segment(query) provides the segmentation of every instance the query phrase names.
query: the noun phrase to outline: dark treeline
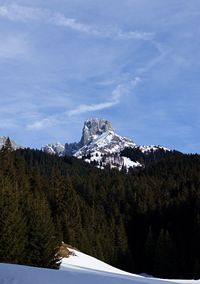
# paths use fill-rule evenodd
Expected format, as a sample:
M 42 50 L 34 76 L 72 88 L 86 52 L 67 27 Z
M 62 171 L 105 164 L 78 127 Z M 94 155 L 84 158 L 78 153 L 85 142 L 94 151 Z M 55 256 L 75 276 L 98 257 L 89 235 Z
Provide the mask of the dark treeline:
M 114 170 L 99 170 L 83 162 L 70 157 L 61 158 L 46 154 L 40 151 L 27 149 L 14 151 L 8 145 L 0 151 L 0 262 L 20 263 L 44 267 L 56 267 L 56 260 L 54 256 L 59 245 L 63 241 L 72 245 L 87 253 L 122 269 L 137 273 L 145 272 L 159 277 L 178 278 L 200 278 L 200 156 L 174 154 L 148 167 L 144 170 L 127 174 Z

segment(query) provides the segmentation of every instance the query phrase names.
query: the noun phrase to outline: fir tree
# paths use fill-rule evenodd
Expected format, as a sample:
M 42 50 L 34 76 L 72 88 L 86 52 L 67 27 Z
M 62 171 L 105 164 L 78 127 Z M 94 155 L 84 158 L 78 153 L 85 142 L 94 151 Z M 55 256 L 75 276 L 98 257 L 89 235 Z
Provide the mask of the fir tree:
M 145 245 L 145 271 L 150 274 L 153 272 L 153 265 L 155 250 L 155 241 L 151 227 L 149 227 L 149 229 Z
M 23 263 L 25 260 L 25 248 L 27 240 L 25 218 L 22 213 L 19 206 L 19 193 L 14 191 L 12 185 L 8 182 L 1 184 L 0 193 L 0 212 L 1 210 L 0 219 L 0 262 L 6 262 Z
M 158 239 L 155 253 L 154 268 L 154 275 L 159 277 L 168 278 L 173 278 L 176 274 L 175 252 L 175 248 L 168 231 L 163 231 L 165 230 L 161 229 Z
M 27 247 L 28 257 L 28 264 L 44 267 L 56 267 L 58 259 L 56 257 L 56 248 L 58 244 L 55 238 L 55 231 L 50 214 L 49 209 L 47 205 L 44 197 L 38 196 L 39 197 L 32 201 L 32 205 L 29 212 L 28 229 L 28 243 Z

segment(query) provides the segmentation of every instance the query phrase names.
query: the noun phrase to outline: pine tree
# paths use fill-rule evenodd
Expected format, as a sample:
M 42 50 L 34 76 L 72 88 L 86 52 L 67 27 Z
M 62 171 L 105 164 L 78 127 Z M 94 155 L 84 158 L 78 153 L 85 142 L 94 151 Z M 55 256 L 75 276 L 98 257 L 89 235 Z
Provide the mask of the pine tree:
M 56 249 L 58 245 L 57 241 L 55 237 L 55 231 L 53 223 L 51 218 L 49 209 L 43 196 L 39 196 L 35 199 L 36 200 L 32 199 L 32 205 L 29 211 L 28 230 L 28 247 L 27 245 L 28 258 L 27 260 L 29 264 L 44 267 L 51 267 L 53 268 L 57 266 Z
M 145 245 L 145 271 L 150 274 L 153 273 L 153 263 L 155 251 L 155 241 L 151 227 L 149 227 L 149 229 Z
M 158 239 L 156 248 L 155 252 L 154 267 L 154 275 L 159 277 L 166 278 L 173 278 L 176 274 L 176 263 L 175 248 L 168 231 L 163 231 L 165 230 L 161 229 Z
M 26 224 L 25 219 L 20 209 L 19 198 L 19 193 L 13 191 L 13 186 L 7 181 L 6 183 L 5 180 L 3 185 L 1 182 L 0 195 L 0 213 L 1 211 L 0 218 L 0 261 L 2 262 L 23 263 L 25 259 L 25 248 L 27 239 L 26 236 Z
M 80 208 L 78 200 L 78 197 L 75 192 L 71 179 L 68 176 L 64 181 L 65 186 L 63 194 L 63 200 L 62 202 L 66 205 L 63 209 L 62 218 L 63 226 L 68 227 L 68 231 L 67 229 L 68 235 L 64 237 L 64 241 L 66 241 L 70 242 L 74 245 L 78 244 L 79 238 L 79 232 L 82 228 L 81 223 Z

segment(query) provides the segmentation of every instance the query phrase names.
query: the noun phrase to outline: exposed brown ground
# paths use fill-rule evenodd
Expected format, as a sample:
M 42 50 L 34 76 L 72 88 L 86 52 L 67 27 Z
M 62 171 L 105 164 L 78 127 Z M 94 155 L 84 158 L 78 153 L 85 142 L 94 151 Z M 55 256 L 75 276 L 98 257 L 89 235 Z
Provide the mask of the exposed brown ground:
M 70 251 L 68 248 L 78 250 L 70 245 L 66 244 L 63 242 L 62 242 L 61 246 L 59 248 L 58 252 L 58 256 L 62 258 L 67 258 L 71 255 L 76 255 L 75 253 Z

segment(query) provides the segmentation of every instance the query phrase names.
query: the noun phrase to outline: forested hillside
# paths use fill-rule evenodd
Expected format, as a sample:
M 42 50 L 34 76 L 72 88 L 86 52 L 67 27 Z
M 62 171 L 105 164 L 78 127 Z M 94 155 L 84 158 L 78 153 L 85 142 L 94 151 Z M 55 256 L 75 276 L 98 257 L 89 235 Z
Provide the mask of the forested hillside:
M 71 157 L 60 158 L 37 150 L 21 149 L 13 152 L 7 144 L 0 152 L 0 262 L 13 262 L 45 267 L 56 267 L 54 257 L 56 249 L 62 240 L 74 246 L 87 253 L 122 269 L 137 273 L 145 272 L 155 276 L 173 278 L 187 278 L 200 277 L 200 155 L 182 155 L 175 153 L 161 160 L 138 172 L 123 173 L 116 170 L 99 170 L 90 165 Z

